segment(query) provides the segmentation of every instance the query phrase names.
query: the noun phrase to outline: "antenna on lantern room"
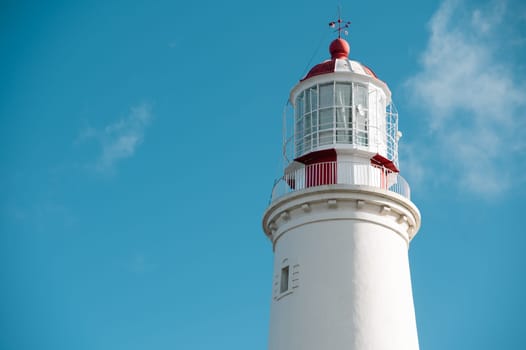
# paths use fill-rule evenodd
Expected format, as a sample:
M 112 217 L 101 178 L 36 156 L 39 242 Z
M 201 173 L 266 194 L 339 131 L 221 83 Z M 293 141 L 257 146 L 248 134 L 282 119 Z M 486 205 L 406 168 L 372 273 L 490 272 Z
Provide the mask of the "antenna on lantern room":
M 335 21 L 331 21 L 328 25 L 332 28 L 337 28 L 333 31 L 338 33 L 338 37 L 340 40 L 341 36 L 341 34 L 343 31 L 344 35 L 348 35 L 348 31 L 347 30 L 350 26 L 351 22 L 349 21 L 343 21 L 341 18 L 340 9 L 340 5 L 338 8 L 338 19 Z

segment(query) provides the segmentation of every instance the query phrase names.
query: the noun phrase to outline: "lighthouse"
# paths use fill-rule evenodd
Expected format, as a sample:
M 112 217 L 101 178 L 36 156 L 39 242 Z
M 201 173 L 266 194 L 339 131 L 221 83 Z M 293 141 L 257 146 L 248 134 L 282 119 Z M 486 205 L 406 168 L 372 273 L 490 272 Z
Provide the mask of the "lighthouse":
M 284 156 L 286 161 L 283 173 L 275 182 L 269 205 L 263 216 L 263 229 L 271 243 L 274 255 L 269 341 L 268 350 L 414 350 L 419 349 L 408 256 L 410 242 L 419 230 L 421 218 L 418 208 L 411 201 L 409 185 L 400 174 L 398 158 L 398 117 L 389 88 L 368 66 L 349 58 L 350 46 L 341 36 L 342 29 L 349 25 L 339 20 L 330 24 L 337 25 L 338 37 L 329 44 L 330 59 L 316 65 L 292 88 L 289 99 L 293 112 L 284 123 L 290 126 L 284 132 Z

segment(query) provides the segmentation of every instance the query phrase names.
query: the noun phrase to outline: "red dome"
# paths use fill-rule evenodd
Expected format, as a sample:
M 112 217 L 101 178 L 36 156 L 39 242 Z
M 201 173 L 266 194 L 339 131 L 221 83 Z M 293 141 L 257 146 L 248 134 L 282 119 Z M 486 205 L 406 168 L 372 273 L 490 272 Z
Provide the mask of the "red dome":
M 348 57 L 350 50 L 350 45 L 343 39 L 339 38 L 332 41 L 329 47 L 329 50 L 332 58 L 314 66 L 301 81 L 311 78 L 311 77 L 336 72 L 351 72 L 368 76 L 377 79 L 379 79 L 371 69 L 359 62 L 351 60 Z
M 347 58 L 350 52 L 350 47 L 348 43 L 343 39 L 340 38 L 333 40 L 329 47 L 329 50 L 331 55 L 331 59 L 336 59 Z
M 368 67 L 356 61 L 352 61 L 347 59 L 332 59 L 321 63 L 313 67 L 301 81 L 303 81 L 314 76 L 332 73 L 335 72 L 352 72 L 360 74 L 365 75 L 378 79 L 375 73 Z

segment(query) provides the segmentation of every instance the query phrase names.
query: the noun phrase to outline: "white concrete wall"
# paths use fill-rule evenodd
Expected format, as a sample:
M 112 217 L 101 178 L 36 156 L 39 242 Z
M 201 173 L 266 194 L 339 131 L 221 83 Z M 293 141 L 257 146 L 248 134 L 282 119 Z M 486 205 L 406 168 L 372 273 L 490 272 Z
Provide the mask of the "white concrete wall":
M 312 190 L 307 196 L 297 195 L 293 201 L 283 201 L 269 208 L 263 222 L 273 227 L 271 238 L 274 242 L 275 253 L 274 268 L 275 283 L 279 284 L 279 277 L 282 266 L 289 264 L 295 271 L 290 293 L 279 294 L 279 289 L 274 286 L 271 310 L 269 350 L 325 350 L 336 349 L 359 350 L 418 350 L 418 343 L 408 258 L 409 231 L 418 229 L 420 219 L 417 208 L 394 195 L 394 202 L 386 196 L 362 192 L 356 193 L 348 192 L 335 197 L 337 192 L 317 194 Z

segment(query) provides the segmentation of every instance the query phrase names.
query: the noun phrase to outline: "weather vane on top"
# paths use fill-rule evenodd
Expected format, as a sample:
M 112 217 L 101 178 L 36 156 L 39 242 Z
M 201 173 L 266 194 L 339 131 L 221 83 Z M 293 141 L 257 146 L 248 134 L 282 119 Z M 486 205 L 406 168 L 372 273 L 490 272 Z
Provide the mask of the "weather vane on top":
M 336 28 L 337 25 L 337 29 L 335 29 L 335 33 L 337 30 L 338 34 L 338 38 L 342 38 L 341 37 L 342 30 L 345 35 L 348 35 L 348 31 L 345 29 L 349 28 L 349 27 L 351 23 L 350 21 L 346 21 L 344 22 L 341 18 L 340 13 L 338 13 L 338 19 L 339 20 L 330 22 L 329 25 L 332 28 Z

